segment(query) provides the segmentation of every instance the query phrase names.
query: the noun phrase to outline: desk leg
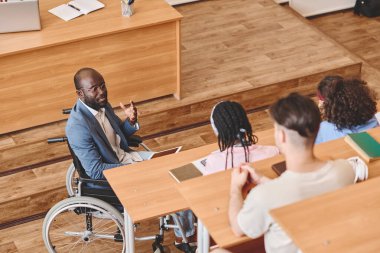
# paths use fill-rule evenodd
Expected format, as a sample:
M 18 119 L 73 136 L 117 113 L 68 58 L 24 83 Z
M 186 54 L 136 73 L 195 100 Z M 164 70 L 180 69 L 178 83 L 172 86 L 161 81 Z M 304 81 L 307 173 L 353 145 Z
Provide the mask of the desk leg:
M 198 248 L 198 252 L 201 253 L 208 253 L 209 251 L 210 242 L 209 239 L 209 234 L 206 228 L 203 224 L 199 218 L 198 220 L 198 224 L 197 229 L 198 235 L 197 233 Z
M 124 227 L 125 232 L 126 248 L 126 252 L 129 253 L 133 253 L 135 252 L 134 237 L 134 225 L 132 220 L 127 212 L 127 211 L 128 210 L 124 209 L 124 223 L 125 229 Z

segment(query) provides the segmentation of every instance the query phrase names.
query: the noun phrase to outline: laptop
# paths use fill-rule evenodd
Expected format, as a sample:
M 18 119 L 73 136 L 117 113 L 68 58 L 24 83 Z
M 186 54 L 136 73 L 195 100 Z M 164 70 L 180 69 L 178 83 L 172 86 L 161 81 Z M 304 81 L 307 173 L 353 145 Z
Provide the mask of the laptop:
M 0 33 L 16 32 L 37 30 L 41 30 L 41 27 L 39 11 L 39 5 L 38 0 L 6 0 L 8 1 L 3 0 L 0 4 Z

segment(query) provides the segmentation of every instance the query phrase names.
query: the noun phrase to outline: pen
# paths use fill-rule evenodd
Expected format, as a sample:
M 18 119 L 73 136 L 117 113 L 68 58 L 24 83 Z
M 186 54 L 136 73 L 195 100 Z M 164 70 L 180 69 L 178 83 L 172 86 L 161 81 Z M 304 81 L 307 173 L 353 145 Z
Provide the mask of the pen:
M 68 4 L 68 6 L 78 11 L 80 11 L 80 9 L 70 4 Z

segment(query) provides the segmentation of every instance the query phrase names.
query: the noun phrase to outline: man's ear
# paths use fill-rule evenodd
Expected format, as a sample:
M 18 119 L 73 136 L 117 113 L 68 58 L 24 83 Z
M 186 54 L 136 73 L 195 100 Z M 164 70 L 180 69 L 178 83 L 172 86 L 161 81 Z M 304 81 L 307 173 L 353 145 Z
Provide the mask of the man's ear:
M 82 90 L 80 89 L 81 90 L 76 90 L 76 94 L 77 94 L 79 98 L 83 98 L 83 94 L 84 95 Z

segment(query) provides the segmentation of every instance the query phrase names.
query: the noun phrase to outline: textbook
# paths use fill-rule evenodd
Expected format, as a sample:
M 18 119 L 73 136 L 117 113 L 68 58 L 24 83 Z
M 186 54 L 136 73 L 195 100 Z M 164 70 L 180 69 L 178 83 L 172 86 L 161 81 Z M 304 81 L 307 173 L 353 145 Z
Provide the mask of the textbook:
M 380 144 L 371 136 L 366 132 L 361 132 L 363 133 L 356 133 L 347 135 L 344 139 L 360 156 L 362 156 L 365 161 L 370 162 L 370 161 L 380 159 Z
M 198 177 L 202 176 L 203 175 L 201 171 L 199 171 L 195 165 L 191 163 L 190 163 L 183 166 L 170 170 L 169 173 L 175 180 L 179 183 L 183 181 Z
M 74 0 L 67 3 L 68 4 L 63 4 L 49 10 L 49 12 L 66 21 L 73 19 L 82 15 L 86 15 L 89 13 L 102 8 L 104 7 L 104 4 L 96 0 Z

